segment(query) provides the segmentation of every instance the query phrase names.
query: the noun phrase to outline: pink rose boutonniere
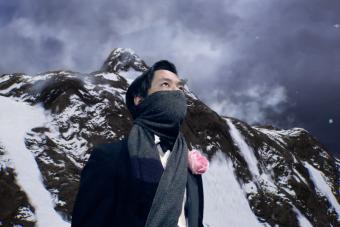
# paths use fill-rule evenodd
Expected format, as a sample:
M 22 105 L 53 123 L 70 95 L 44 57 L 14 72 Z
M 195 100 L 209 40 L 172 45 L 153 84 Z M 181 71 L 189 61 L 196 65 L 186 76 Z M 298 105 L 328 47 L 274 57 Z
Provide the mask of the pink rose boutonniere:
M 202 174 L 206 172 L 208 170 L 209 166 L 209 162 L 207 158 L 198 151 L 196 150 L 192 150 L 188 152 L 188 162 L 189 168 L 193 174 Z

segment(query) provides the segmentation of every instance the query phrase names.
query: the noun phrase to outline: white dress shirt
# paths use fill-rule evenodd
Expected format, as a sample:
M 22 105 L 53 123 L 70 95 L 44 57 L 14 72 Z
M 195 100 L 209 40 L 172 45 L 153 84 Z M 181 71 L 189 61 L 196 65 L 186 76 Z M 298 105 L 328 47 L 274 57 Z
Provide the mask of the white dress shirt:
M 165 170 L 166 166 L 167 160 L 171 153 L 170 150 L 168 150 L 164 153 L 160 145 L 160 140 L 158 136 L 156 134 L 155 137 L 155 143 L 158 149 L 160 157 L 161 162 Z M 178 227 L 187 227 L 187 219 L 185 216 L 184 209 L 186 198 L 186 189 L 185 189 L 183 201 L 182 205 L 182 209 L 181 213 L 179 217 L 178 223 Z

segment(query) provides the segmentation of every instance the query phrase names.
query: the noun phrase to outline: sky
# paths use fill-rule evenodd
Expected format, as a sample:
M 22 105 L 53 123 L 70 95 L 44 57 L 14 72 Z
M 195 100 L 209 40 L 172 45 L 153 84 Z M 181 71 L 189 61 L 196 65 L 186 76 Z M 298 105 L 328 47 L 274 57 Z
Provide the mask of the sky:
M 201 100 L 221 115 L 235 117 L 252 125 L 261 124 L 268 124 L 285 129 L 301 127 L 307 130 L 333 153 L 340 157 L 340 1 L 336 0 L 260 0 L 250 0 L 170 1 L 76 0 L 24 0 L 0 0 L 0 74 L 18 72 L 34 74 L 51 70 L 65 69 L 81 72 L 91 72 L 99 69 L 113 48 L 130 48 L 149 65 L 161 59 L 168 59 L 175 64 L 181 77 L 188 79 L 188 86 Z

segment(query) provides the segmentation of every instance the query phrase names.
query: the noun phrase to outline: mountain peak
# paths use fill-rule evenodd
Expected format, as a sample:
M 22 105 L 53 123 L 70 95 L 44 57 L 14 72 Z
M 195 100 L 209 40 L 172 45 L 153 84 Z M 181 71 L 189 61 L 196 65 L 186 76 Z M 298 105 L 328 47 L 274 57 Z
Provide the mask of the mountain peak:
M 150 67 L 146 65 L 146 64 L 132 49 L 128 48 L 114 48 L 109 55 L 105 61 L 101 69 L 103 71 L 114 73 L 117 73 L 121 71 L 127 71 L 131 68 L 132 68 L 137 71 L 141 72 L 146 70 Z
M 12 226 L 18 224 L 26 226 L 44 226 L 48 225 L 63 226 L 62 219 L 69 224 L 76 195 L 79 184 L 80 174 L 94 147 L 103 144 L 117 142 L 124 138 L 128 138 L 133 122 L 125 103 L 125 96 L 129 83 L 125 78 L 131 79 L 149 67 L 130 49 L 116 48 L 111 53 L 103 65 L 102 70 L 86 74 L 63 70 L 51 71 L 35 75 L 17 73 L 0 75 L 0 132 L 0 226 Z M 334 158 L 331 153 L 306 130 L 301 128 L 282 129 L 266 124 L 250 125 L 236 118 L 219 115 L 197 98 L 186 87 L 184 91 L 188 98 L 188 112 L 181 128 L 189 150 L 198 150 L 208 156 L 211 164 L 208 172 L 203 175 L 205 206 L 204 223 L 208 226 L 225 226 L 227 222 L 239 227 L 258 226 L 340 226 L 340 198 L 338 192 L 338 167 L 340 160 Z M 40 196 L 36 191 L 50 194 L 50 204 L 45 204 L 47 196 Z M 38 210 L 49 210 L 40 216 Z M 17 181 L 29 177 L 30 181 Z M 33 192 L 30 188 L 31 184 L 36 188 Z M 32 172 L 41 173 L 41 178 Z M 50 217 L 58 217 L 51 221 Z

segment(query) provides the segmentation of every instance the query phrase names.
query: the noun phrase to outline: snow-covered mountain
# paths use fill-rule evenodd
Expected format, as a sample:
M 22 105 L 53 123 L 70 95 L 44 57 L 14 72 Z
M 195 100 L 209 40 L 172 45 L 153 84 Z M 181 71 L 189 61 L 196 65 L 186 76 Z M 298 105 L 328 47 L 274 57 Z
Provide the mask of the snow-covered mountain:
M 69 71 L 52 71 L 36 75 L 28 75 L 21 73 L 0 75 L 0 226 L 70 226 L 71 213 L 79 182 L 79 176 L 82 168 L 88 159 L 91 148 L 96 144 L 118 140 L 127 136 L 132 125 L 131 118 L 124 101 L 125 93 L 130 81 L 149 67 L 130 49 L 117 48 L 113 50 L 99 71 L 87 74 Z M 252 126 L 235 118 L 220 116 L 203 103 L 186 87 L 186 94 L 189 102 L 188 113 L 182 129 L 190 149 L 199 149 L 210 158 L 210 169 L 203 176 L 205 202 L 204 225 L 211 227 L 287 226 L 340 226 L 340 199 L 337 193 L 338 187 L 338 175 L 337 166 L 340 162 L 320 143 L 307 131 L 301 128 L 280 129 L 267 125 Z

